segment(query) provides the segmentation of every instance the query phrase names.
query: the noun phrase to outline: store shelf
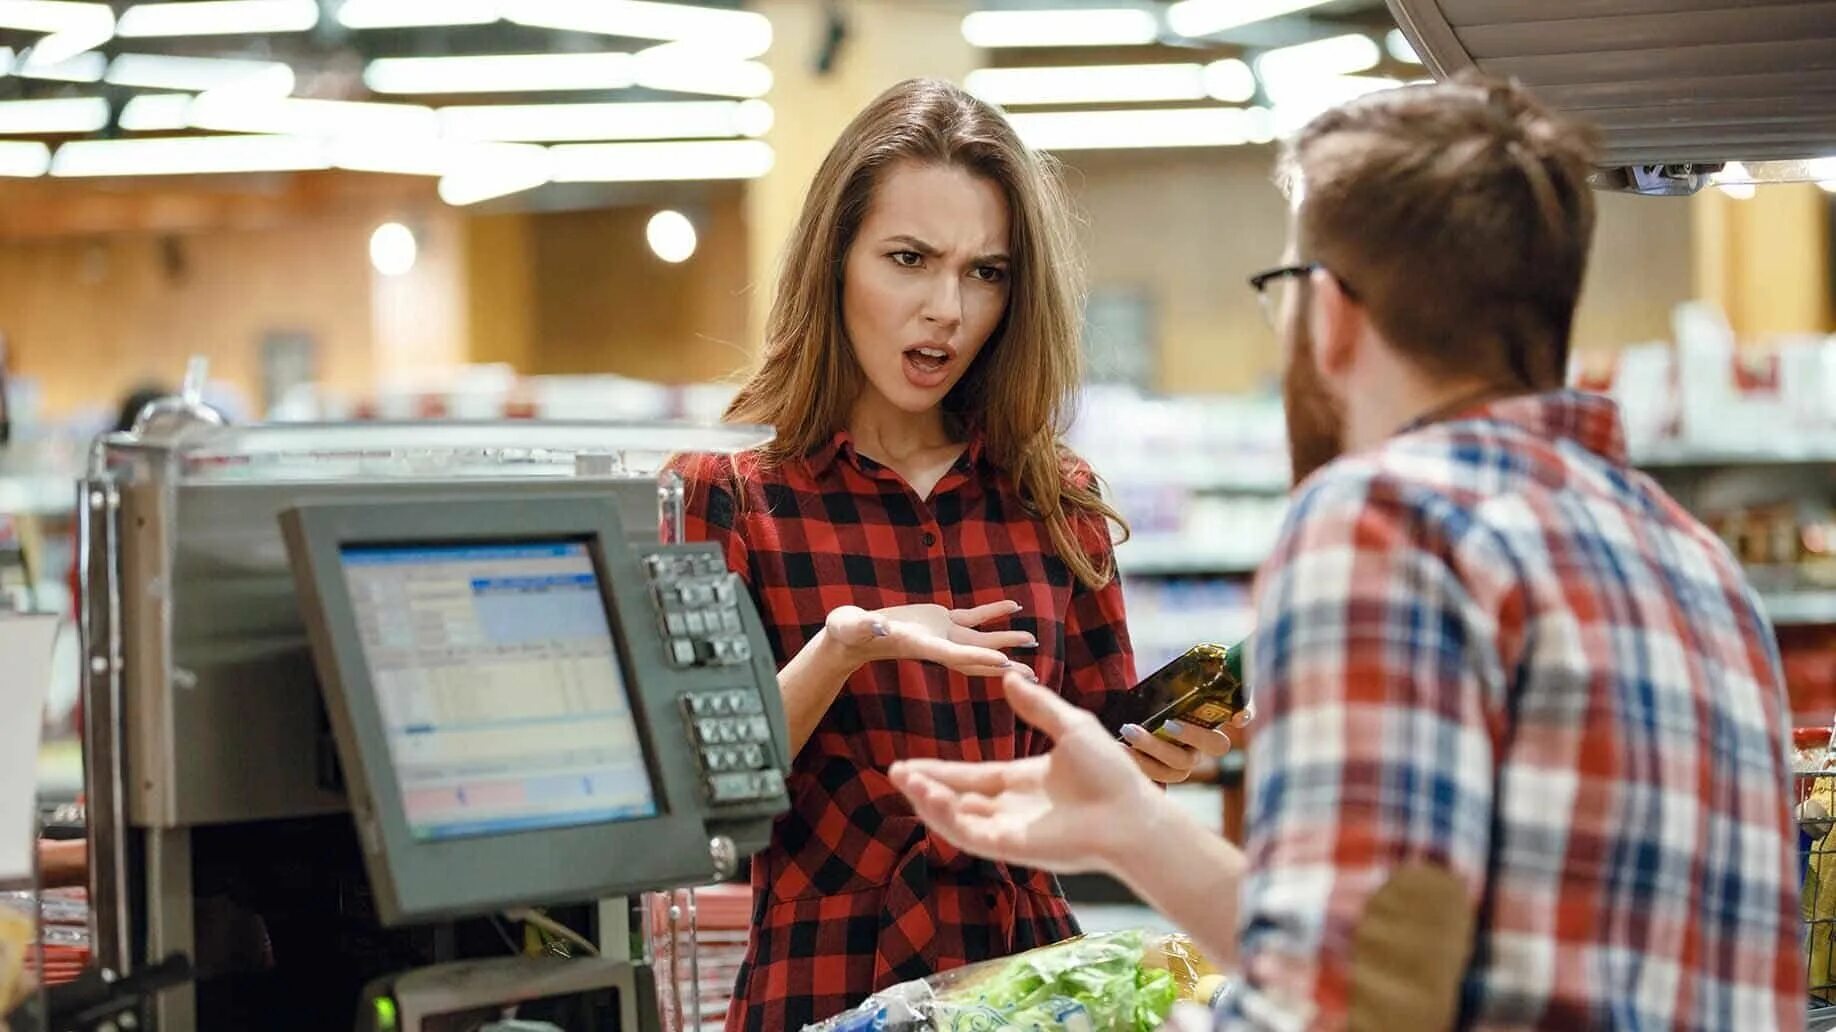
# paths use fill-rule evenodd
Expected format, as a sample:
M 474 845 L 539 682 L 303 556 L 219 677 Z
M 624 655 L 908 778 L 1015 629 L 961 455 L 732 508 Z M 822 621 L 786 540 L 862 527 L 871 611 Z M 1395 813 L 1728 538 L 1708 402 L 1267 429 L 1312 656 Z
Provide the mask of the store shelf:
M 1836 464 L 1836 436 L 1805 436 L 1784 432 L 1776 441 L 1753 447 L 1722 447 L 1679 441 L 1662 441 L 1641 447 L 1632 454 L 1634 464 L 1646 468 L 1787 465 L 1802 464 Z
M 1104 478 L 1111 491 L 1119 494 L 1132 491 L 1172 487 L 1202 493 L 1286 495 L 1292 486 L 1285 456 L 1277 463 L 1260 461 L 1234 467 L 1227 461 L 1196 463 L 1156 463 L 1149 469 L 1132 469 L 1125 471 L 1114 465 L 1107 468 Z
M 1266 558 L 1267 551 L 1225 547 L 1181 538 L 1165 539 L 1141 538 L 1131 540 L 1118 547 L 1116 553 L 1118 566 L 1125 576 L 1161 576 L 1181 574 L 1252 574 Z
M 1762 593 L 1761 602 L 1769 618 L 1775 626 L 1798 626 L 1836 624 L 1836 590 L 1802 590 Z

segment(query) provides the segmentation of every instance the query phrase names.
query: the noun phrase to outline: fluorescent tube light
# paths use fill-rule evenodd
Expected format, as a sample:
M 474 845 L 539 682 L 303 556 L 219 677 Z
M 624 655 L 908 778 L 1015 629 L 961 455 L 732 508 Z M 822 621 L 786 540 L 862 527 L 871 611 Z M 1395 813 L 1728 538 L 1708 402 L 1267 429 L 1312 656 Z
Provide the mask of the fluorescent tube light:
M 1381 51 L 1377 43 L 1367 35 L 1351 33 L 1267 51 L 1256 59 L 1256 71 L 1265 83 L 1272 80 L 1337 75 L 1351 75 L 1374 68 L 1381 60 Z
M 756 140 L 651 143 L 562 144 L 551 148 L 554 182 L 609 182 L 756 178 L 769 172 L 775 157 L 769 144 Z
M 773 81 L 771 70 L 762 63 L 749 60 L 737 60 L 718 50 L 710 50 L 696 43 L 676 42 L 646 48 L 633 56 L 634 78 L 637 85 L 657 90 L 741 98 L 759 98 L 770 91 Z
M 44 175 L 48 171 L 51 161 L 51 150 L 45 143 L 33 141 L 0 141 L 0 177 L 30 178 Z
M 1320 6 L 1328 0 L 1182 0 L 1167 8 L 1168 26 L 1177 34 L 1189 37 L 1200 37 Z
M 105 99 L 98 97 L 85 97 L 8 101 L 0 102 L 0 134 L 78 134 L 98 131 L 106 127 L 110 116 L 110 106 Z
M 1089 9 L 1064 9 L 979 11 L 968 14 L 961 24 L 962 36 L 973 46 L 984 48 L 1097 46 L 1123 46 L 1153 43 L 1159 38 L 1160 23 L 1152 11 L 1136 8 Z
M 372 61 L 364 72 L 364 81 L 372 91 L 389 94 L 422 94 L 597 90 L 626 88 L 634 84 L 632 55 L 620 53 L 582 53 L 431 57 L 385 58 Z
M 691 42 L 734 59 L 754 58 L 768 51 L 773 41 L 772 22 L 758 12 L 643 0 L 596 0 L 587 4 L 576 0 L 518 0 L 505 6 L 504 15 L 509 21 L 526 26 L 656 40 Z
M 174 2 L 139 3 L 129 7 L 120 17 L 116 30 L 119 36 L 131 38 L 231 35 L 306 32 L 316 27 L 320 13 L 316 0 L 178 0 Z
M 1244 109 L 1225 107 L 1199 107 L 1193 108 L 1117 110 L 1010 114 L 1009 118 L 1018 133 L 1028 146 L 1049 151 L 1233 146 L 1249 142 L 1252 126 L 1250 117 Z
M 135 53 L 117 55 L 107 68 L 106 81 L 113 84 L 155 90 L 179 90 L 195 92 L 231 87 L 241 92 L 253 91 L 280 96 L 290 93 L 296 81 L 291 66 L 281 62 L 207 57 L 193 57 Z
M 189 113 L 193 98 L 188 94 L 147 94 L 132 97 L 123 108 L 118 118 L 119 127 L 124 131 L 141 132 L 180 131 L 190 127 Z
M 439 110 L 442 136 L 453 139 L 532 142 L 562 142 L 712 138 L 763 135 L 772 125 L 773 112 L 769 104 L 758 100 L 739 101 L 707 101 L 457 106 Z
M 51 175 L 68 177 L 210 174 L 317 170 L 330 167 L 326 149 L 321 141 L 287 137 L 255 136 L 224 136 L 220 137 L 183 137 L 131 140 L 77 141 L 61 145 L 53 155 Z
M 969 72 L 964 81 L 967 91 L 990 103 L 1005 106 L 1202 100 L 1206 95 L 1203 67 L 1194 63 L 1146 64 L 977 69 Z
M 499 0 L 346 0 L 338 12 L 338 20 L 344 27 L 356 30 L 481 25 L 495 23 L 501 15 Z

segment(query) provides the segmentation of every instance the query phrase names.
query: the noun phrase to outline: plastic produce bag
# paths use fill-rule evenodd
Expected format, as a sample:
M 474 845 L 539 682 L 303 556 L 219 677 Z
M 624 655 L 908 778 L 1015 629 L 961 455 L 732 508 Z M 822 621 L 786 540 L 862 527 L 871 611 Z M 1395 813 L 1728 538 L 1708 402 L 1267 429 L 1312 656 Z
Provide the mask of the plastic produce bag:
M 805 1032 L 1152 1032 L 1160 1027 L 1178 999 L 1197 999 L 1199 981 L 1215 972 L 1186 937 L 1152 935 L 1139 931 L 1124 931 L 1069 940 L 1008 958 L 984 962 L 893 987 L 875 995 L 853 1010 L 809 1028 Z

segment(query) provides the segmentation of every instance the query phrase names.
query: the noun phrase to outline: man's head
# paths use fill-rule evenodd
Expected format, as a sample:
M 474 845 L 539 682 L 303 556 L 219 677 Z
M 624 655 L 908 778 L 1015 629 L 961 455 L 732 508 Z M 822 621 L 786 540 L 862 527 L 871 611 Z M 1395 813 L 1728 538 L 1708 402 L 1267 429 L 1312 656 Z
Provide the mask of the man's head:
M 1411 403 L 1493 391 L 1500 394 L 1556 389 L 1563 383 L 1574 311 L 1581 288 L 1594 224 L 1594 203 L 1586 181 L 1593 152 L 1592 130 L 1551 114 L 1516 85 L 1466 76 L 1447 83 L 1407 87 L 1371 94 L 1320 115 L 1286 145 L 1280 176 L 1294 205 L 1288 261 L 1318 267 L 1276 281 L 1287 365 L 1284 386 L 1297 481 L 1344 449 L 1365 447 L 1420 411 L 1394 411 Z

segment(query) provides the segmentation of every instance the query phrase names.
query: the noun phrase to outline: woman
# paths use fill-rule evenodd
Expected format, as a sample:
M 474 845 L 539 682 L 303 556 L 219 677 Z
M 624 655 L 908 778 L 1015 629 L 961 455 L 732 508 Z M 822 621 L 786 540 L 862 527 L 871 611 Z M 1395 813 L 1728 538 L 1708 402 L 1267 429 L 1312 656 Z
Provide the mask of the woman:
M 1065 210 L 1054 175 L 995 110 L 946 83 L 919 79 L 895 86 L 855 117 L 818 170 L 789 247 L 758 368 L 725 413 L 730 421 L 773 425 L 775 443 L 732 460 L 704 457 L 686 464 L 690 538 L 718 541 L 751 588 L 776 652 L 793 750 L 791 809 L 753 865 L 754 931 L 728 1020 L 729 1030 L 792 1030 L 839 1012 L 887 985 L 1062 939 L 1078 931 L 1053 877 L 968 858 L 928 836 L 885 774 L 895 760 L 918 757 L 1009 759 L 1043 752 L 1049 743 L 1014 718 L 997 677 L 1017 668 L 1089 710 L 1135 681 L 1108 526 L 1120 518 L 1059 439 L 1079 377 L 1079 294 Z M 1202 754 L 1222 755 L 1227 738 L 1186 728 L 1179 745 L 1130 729 L 1140 765 L 1160 781 L 1180 781 Z

